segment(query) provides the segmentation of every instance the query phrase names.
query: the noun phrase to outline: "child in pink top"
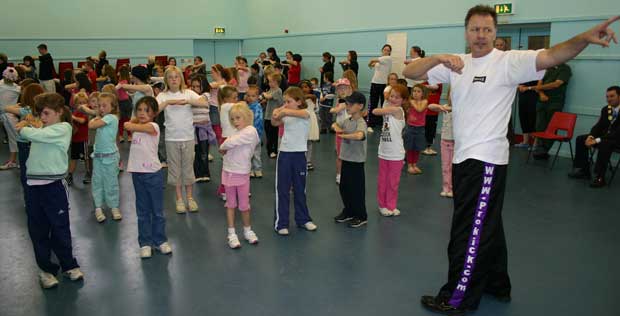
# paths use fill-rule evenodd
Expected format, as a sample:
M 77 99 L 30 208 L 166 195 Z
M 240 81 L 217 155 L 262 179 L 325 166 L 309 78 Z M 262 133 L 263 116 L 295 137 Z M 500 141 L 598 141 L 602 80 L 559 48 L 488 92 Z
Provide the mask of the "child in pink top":
M 410 104 L 406 117 L 407 125 L 403 134 L 404 146 L 406 150 L 406 158 L 408 166 L 407 172 L 414 175 L 421 174 L 422 170 L 417 165 L 420 152 L 426 148 L 425 129 L 426 114 L 428 105 L 426 89 L 423 85 L 417 84 L 412 88 Z
M 237 131 L 223 142 L 220 147 L 220 151 L 224 156 L 222 175 L 222 184 L 225 186 L 228 230 L 228 244 L 230 248 L 234 249 L 242 247 L 236 234 L 234 225 L 235 207 L 241 211 L 244 228 L 244 237 L 250 244 L 254 244 L 258 243 L 258 238 L 251 228 L 250 219 L 250 205 L 249 201 L 251 161 L 256 145 L 260 142 L 257 131 L 253 126 L 253 114 L 246 103 L 241 102 L 233 105 L 229 113 L 229 119 L 231 123 Z

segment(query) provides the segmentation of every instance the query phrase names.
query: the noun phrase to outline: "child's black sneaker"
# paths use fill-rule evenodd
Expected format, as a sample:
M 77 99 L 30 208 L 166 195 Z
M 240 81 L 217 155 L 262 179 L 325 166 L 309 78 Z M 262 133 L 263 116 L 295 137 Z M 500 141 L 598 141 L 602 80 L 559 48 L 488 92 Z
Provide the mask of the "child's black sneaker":
M 341 212 L 340 214 L 335 217 L 334 218 L 335 221 L 339 223 L 344 223 L 353 220 L 353 217 L 345 215 L 344 212 Z
M 349 223 L 349 227 L 354 228 L 358 228 L 362 226 L 367 224 L 367 219 L 363 219 L 355 218 Z

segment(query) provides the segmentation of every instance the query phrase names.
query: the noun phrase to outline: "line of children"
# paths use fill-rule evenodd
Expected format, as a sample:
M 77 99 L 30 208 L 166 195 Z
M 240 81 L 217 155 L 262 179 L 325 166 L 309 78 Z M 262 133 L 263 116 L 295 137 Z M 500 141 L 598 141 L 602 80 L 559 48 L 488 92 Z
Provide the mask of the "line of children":
M 382 108 L 376 108 L 371 112 L 377 116 L 383 116 L 383 124 L 378 151 L 379 163 L 379 169 L 377 179 L 377 200 L 380 214 L 384 216 L 396 216 L 400 215 L 400 211 L 397 207 L 398 193 L 402 168 L 404 163 L 405 153 L 404 144 L 402 133 L 405 126 L 405 113 L 407 112 L 409 103 L 409 94 L 406 85 L 394 85 L 390 90 L 386 105 Z
M 258 243 L 258 238 L 251 228 L 250 217 L 250 205 L 249 201 L 251 162 L 256 147 L 260 141 L 256 128 L 253 125 L 253 115 L 246 103 L 235 103 L 229 111 L 229 122 L 235 127 L 235 132 L 231 135 L 220 145 L 219 150 L 224 156 L 221 178 L 222 178 L 222 183 L 225 187 L 228 231 L 228 244 L 230 248 L 235 249 L 241 246 L 235 231 L 234 221 L 235 217 L 235 207 L 241 212 L 244 232 L 244 237 L 250 244 L 254 244 Z
M 307 149 L 307 142 L 309 130 L 309 116 L 304 99 L 303 91 L 297 87 L 289 87 L 284 94 L 284 106 L 273 110 L 272 118 L 270 123 L 276 126 L 284 125 L 284 133 L 277 158 L 276 169 L 276 199 L 274 228 L 278 234 L 284 236 L 289 234 L 289 207 L 291 186 L 294 195 L 295 221 L 298 226 L 310 231 L 316 230 L 317 226 L 312 222 L 306 202 L 306 187 L 307 165 L 305 156 Z
M 346 110 L 349 117 L 343 117 L 337 120 L 332 127 L 337 133 L 337 137 L 343 139 L 339 157 L 342 162 L 342 171 L 339 189 L 344 206 L 342 212 L 334 218 L 336 222 L 342 223 L 350 221 L 349 226 L 355 228 L 360 227 L 367 224 L 367 215 L 365 203 L 365 181 L 364 164 L 366 160 L 366 136 L 367 126 L 362 115 L 366 103 L 366 99 L 364 95 L 358 92 L 353 92 L 351 95 L 346 97 Z

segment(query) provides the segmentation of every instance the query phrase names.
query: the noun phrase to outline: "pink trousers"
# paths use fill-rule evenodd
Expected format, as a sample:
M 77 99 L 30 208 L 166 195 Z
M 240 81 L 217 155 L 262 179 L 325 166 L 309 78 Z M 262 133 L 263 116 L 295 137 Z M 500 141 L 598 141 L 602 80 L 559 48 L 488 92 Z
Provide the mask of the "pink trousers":
M 441 156 L 442 166 L 443 188 L 443 192 L 452 192 L 452 162 L 454 154 L 454 140 L 445 140 L 441 139 Z
M 379 169 L 377 183 L 378 181 L 377 198 L 379 208 L 385 208 L 389 210 L 393 210 L 396 209 L 398 197 L 398 192 L 402 168 L 404 164 L 404 160 L 398 160 L 394 161 L 390 160 L 386 160 L 379 158 Z

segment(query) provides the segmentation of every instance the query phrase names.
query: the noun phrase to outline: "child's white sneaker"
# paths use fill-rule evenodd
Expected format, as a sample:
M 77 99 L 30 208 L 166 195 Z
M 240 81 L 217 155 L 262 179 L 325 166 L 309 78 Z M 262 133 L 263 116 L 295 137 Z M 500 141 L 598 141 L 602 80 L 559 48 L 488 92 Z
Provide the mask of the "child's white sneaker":
M 208 161 L 210 162 L 214 160 L 214 156 L 213 155 L 209 153 L 208 156 Z
M 244 231 L 244 237 L 246 241 L 251 244 L 257 244 L 259 240 L 254 231 L 250 230 L 248 232 Z
M 67 277 L 72 281 L 76 281 L 81 280 L 85 277 L 79 268 L 75 268 L 64 272 L 65 277 Z
M 386 208 L 379 208 L 379 211 L 382 216 L 386 217 L 393 216 L 394 214 L 394 213 Z
M 188 204 L 190 213 L 191 212 L 198 212 L 198 206 L 196 202 L 193 198 L 188 198 Z
M 399 209 L 395 208 L 395 209 L 390 212 L 392 212 L 394 216 L 399 216 L 401 213 Z
M 341 175 L 339 174 L 337 174 L 336 177 L 336 183 L 339 184 L 340 184 Z
M 186 213 L 186 209 L 187 210 L 184 202 L 183 199 L 180 199 L 176 201 L 176 212 L 177 214 L 181 214 Z
M 228 240 L 228 244 L 231 249 L 237 249 L 241 247 L 238 237 L 236 234 L 229 234 L 227 238 Z
M 95 211 L 95 217 L 97 221 L 97 222 L 101 223 L 106 220 L 106 216 L 104 214 L 102 209 L 100 208 L 96 208 Z
M 277 233 L 282 236 L 286 236 L 289 235 L 289 230 L 286 228 L 281 228 L 283 229 L 277 230 Z
M 220 193 L 220 197 L 222 201 L 226 202 L 227 198 L 226 199 L 226 194 L 224 193 Z
M 168 242 L 165 242 L 163 243 L 157 247 L 157 249 L 160 253 L 165 255 L 170 254 L 172 253 L 172 249 Z
M 310 221 L 303 224 L 303 228 L 304 228 L 308 231 L 314 231 L 319 227 L 312 222 Z
M 118 208 L 112 208 L 111 211 L 113 220 L 114 220 L 118 221 L 122 219 L 122 215 L 120 209 Z
M 144 259 L 151 258 L 152 254 L 152 248 L 149 246 L 144 246 L 140 248 L 140 258 Z
M 45 272 L 40 272 L 39 275 L 39 279 L 41 287 L 45 289 L 49 289 L 57 286 L 59 282 L 55 276 L 49 273 Z

